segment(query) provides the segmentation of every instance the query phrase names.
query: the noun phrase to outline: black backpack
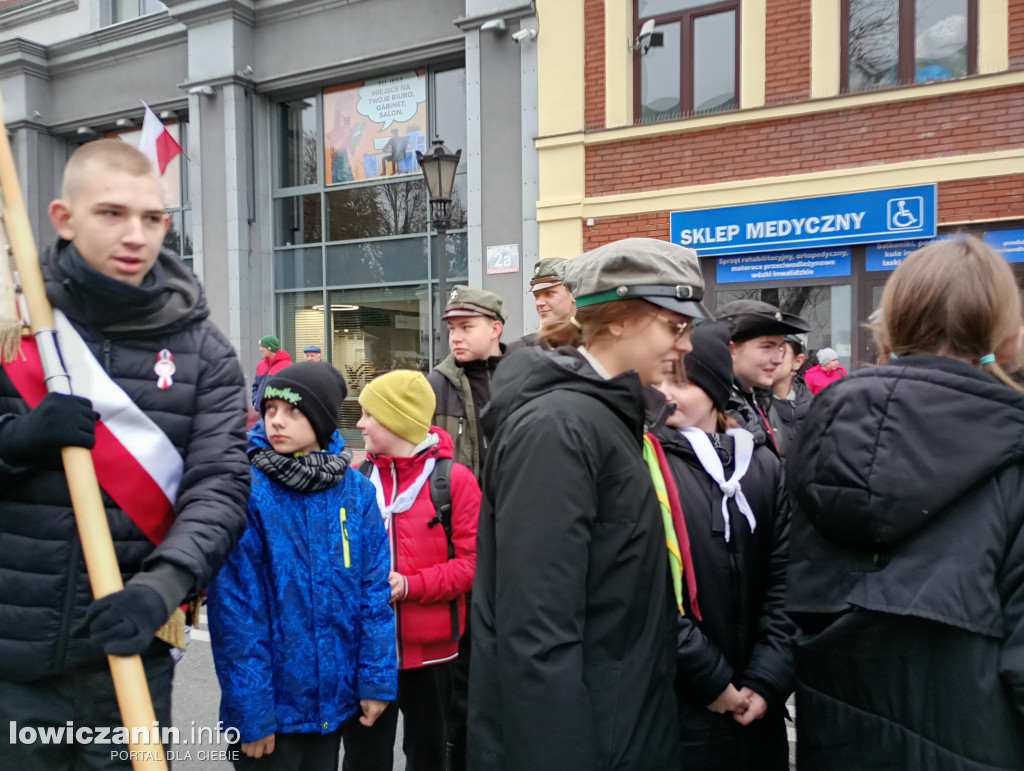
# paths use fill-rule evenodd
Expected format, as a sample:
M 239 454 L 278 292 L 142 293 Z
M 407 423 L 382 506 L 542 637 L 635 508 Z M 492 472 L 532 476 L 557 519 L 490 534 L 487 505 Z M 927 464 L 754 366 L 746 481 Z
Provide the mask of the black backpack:
M 452 504 L 450 479 L 453 462 L 452 458 L 437 458 L 429 479 L 429 488 L 431 501 L 435 510 L 435 516 L 426 523 L 430 529 L 437 524 L 441 525 L 447 541 L 447 559 L 452 560 L 455 555 L 451 522 Z M 449 601 L 451 618 L 452 640 L 460 640 L 457 598 Z M 366 477 L 370 477 L 373 466 L 372 462 L 368 457 L 360 465 L 358 470 Z

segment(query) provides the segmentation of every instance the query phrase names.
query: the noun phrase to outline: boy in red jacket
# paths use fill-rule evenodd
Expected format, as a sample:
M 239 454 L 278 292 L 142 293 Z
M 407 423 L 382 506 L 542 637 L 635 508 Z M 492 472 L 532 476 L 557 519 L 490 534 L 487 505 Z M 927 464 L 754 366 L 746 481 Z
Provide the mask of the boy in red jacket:
M 424 374 L 398 369 L 374 379 L 358 397 L 363 412 L 357 426 L 363 433 L 370 475 L 388 534 L 391 558 L 391 601 L 394 606 L 399 659 L 398 696 L 373 727 L 359 730 L 358 747 L 349 742 L 342 769 L 352 771 L 367 763 L 390 768 L 399 708 L 405 717 L 403 749 L 410 769 L 442 768 L 451 686 L 451 665 L 458 655 L 458 639 L 465 627 L 465 593 L 471 589 L 475 564 L 476 531 L 481 493 L 472 471 L 458 463 L 452 463 L 449 471 L 451 549 L 431 496 L 431 476 L 439 462 L 453 457 L 453 443 L 447 431 L 429 424 L 435 408 L 435 395 Z

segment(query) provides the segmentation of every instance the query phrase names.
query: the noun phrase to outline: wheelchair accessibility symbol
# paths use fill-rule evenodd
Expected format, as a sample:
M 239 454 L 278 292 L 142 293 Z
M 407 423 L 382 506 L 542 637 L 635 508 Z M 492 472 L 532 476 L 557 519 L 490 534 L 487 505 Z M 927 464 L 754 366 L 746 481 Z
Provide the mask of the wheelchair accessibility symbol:
M 923 214 L 923 199 L 919 197 L 889 199 L 887 204 L 888 212 L 887 222 L 889 230 L 901 230 L 918 229 L 922 226 Z

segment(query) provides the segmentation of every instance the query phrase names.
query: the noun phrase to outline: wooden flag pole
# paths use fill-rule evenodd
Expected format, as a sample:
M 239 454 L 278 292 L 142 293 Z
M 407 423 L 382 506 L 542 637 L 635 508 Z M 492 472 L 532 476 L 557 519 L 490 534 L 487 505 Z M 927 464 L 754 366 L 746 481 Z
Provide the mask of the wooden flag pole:
M 70 393 L 70 381 L 57 354 L 57 343 L 52 308 L 46 296 L 43 277 L 5 126 L 0 115 L 0 194 L 3 200 L 3 219 L 22 292 L 27 305 L 32 333 L 36 338 L 49 392 Z M 94 597 L 99 598 L 123 589 L 123 584 L 90 451 L 80 447 L 63 447 L 61 453 L 85 561 Z M 163 747 L 155 729 L 156 719 L 141 658 L 136 655 L 127 657 L 108 656 L 114 686 L 123 723 L 128 732 L 130 757 L 135 771 L 156 771 L 167 768 Z

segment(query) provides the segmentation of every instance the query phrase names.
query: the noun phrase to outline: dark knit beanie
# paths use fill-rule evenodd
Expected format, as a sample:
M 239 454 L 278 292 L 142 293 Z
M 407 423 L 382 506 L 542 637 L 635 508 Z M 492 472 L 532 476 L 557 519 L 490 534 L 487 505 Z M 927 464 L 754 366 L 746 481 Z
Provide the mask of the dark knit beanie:
M 337 427 L 337 419 L 347 392 L 347 386 L 341 374 L 328 363 L 304 361 L 292 364 L 265 379 L 260 405 L 260 415 L 264 416 L 266 400 L 275 398 L 287 401 L 299 410 L 310 422 L 322 449 L 326 449 L 332 434 Z
M 723 412 L 732 389 L 733 379 L 733 363 L 729 346 L 730 328 L 724 324 L 705 320 L 697 325 L 691 334 L 692 350 L 684 356 L 683 362 L 687 380 L 702 389 L 711 399 L 716 409 Z

